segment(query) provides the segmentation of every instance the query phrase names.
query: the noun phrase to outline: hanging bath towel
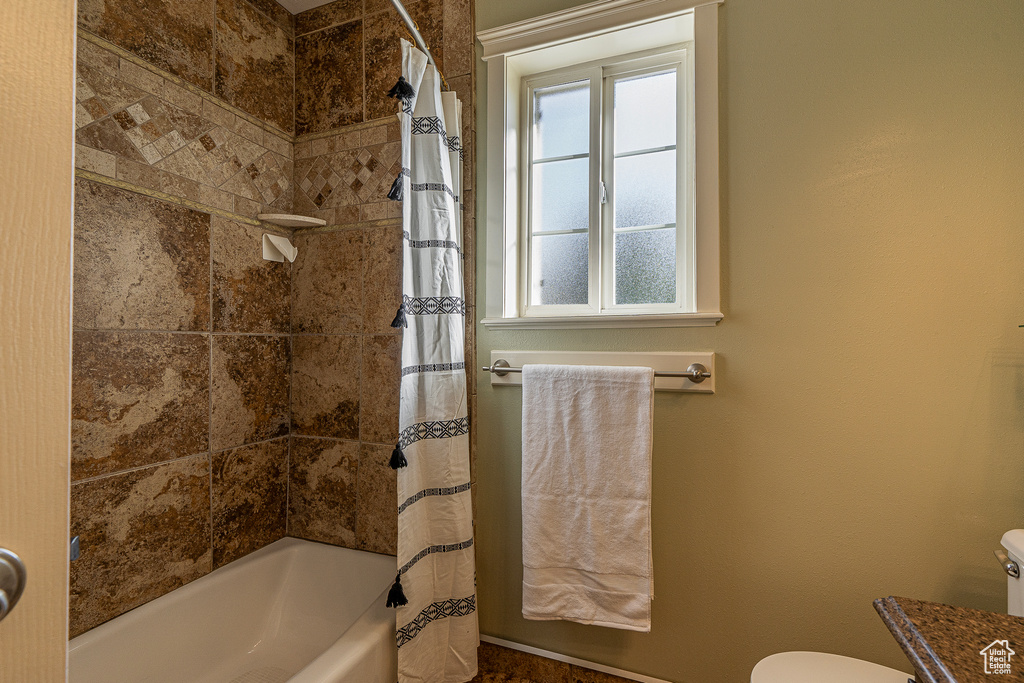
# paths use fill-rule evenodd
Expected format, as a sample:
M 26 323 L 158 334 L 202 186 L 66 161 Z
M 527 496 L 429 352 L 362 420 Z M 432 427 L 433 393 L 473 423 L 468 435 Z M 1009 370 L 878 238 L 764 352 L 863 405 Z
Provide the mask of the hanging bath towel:
M 392 192 L 403 200 L 403 299 L 395 324 L 405 327 L 403 338 L 399 438 L 391 464 L 398 468 L 398 572 L 401 586 L 392 591 L 408 601 L 397 610 L 398 677 L 401 683 L 463 683 L 476 676 L 479 639 L 476 606 L 464 338 L 466 311 L 463 286 L 461 199 L 461 104 L 451 92 L 440 93 L 438 72 L 428 64 L 425 55 L 403 40 L 403 82 L 395 87 L 401 99 L 402 169 Z
M 651 468 L 653 400 L 653 372 L 652 368 L 537 365 L 523 367 L 522 475 L 523 583 L 523 617 L 534 620 L 563 620 L 637 631 L 650 631 L 650 606 L 653 584 L 651 545 Z

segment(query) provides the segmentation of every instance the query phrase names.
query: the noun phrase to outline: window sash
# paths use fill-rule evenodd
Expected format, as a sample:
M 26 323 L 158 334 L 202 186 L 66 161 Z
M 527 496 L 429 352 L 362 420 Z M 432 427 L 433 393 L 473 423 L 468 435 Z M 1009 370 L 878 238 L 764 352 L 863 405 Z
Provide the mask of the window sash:
M 620 62 L 605 67 L 604 74 L 603 176 L 606 183 L 608 202 L 604 204 L 600 227 L 604 245 L 602 257 L 601 309 L 608 314 L 676 313 L 695 311 L 694 262 L 695 257 L 693 145 L 692 84 L 692 50 L 684 48 L 643 60 Z M 615 154 L 614 86 L 617 81 L 675 70 L 676 78 L 676 145 Z M 671 303 L 616 304 L 615 238 L 617 234 L 659 229 L 670 226 L 676 229 L 675 252 L 676 274 L 675 301 Z M 615 174 L 616 160 L 675 148 L 676 181 L 675 223 L 658 226 L 641 226 L 616 229 L 615 222 L 616 181 Z
M 520 195 L 521 223 L 519 288 L 520 314 L 525 317 L 614 315 L 695 312 L 694 283 L 693 103 L 692 98 L 693 78 L 692 49 L 677 46 L 670 50 L 661 49 L 601 62 L 563 69 L 525 78 L 522 83 L 521 114 L 522 130 Z M 668 226 L 648 226 L 614 230 L 614 81 L 651 73 L 661 73 L 676 70 L 676 234 L 676 302 L 623 305 L 614 303 L 614 235 Z M 535 237 L 583 232 L 575 230 L 537 232 L 533 223 L 534 167 L 550 162 L 589 157 L 588 186 L 588 241 L 587 304 L 534 304 L 534 261 Z M 584 81 L 590 86 L 589 148 L 587 153 L 534 159 L 535 129 L 535 91 L 557 85 Z M 654 149 L 624 153 L 620 158 L 658 151 Z M 601 204 L 602 180 L 607 188 L 607 201 Z

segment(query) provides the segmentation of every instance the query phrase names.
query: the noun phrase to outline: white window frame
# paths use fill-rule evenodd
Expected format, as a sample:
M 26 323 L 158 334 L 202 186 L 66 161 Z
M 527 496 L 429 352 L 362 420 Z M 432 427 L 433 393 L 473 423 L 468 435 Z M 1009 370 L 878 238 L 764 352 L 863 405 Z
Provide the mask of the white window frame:
M 487 66 L 487 137 L 485 310 L 483 324 L 490 328 L 564 328 L 709 326 L 721 321 L 719 271 L 718 86 L 717 6 L 725 0 L 605 0 L 479 33 Z M 680 178 L 680 202 L 689 191 L 683 182 L 692 188 L 693 232 L 692 257 L 694 280 L 692 301 L 679 302 L 684 310 L 668 311 L 651 307 L 562 310 L 535 311 L 525 305 L 526 247 L 523 235 L 524 197 L 522 171 L 528 167 L 521 137 L 529 98 L 524 82 L 529 77 L 562 68 L 591 68 L 596 60 L 610 61 L 644 51 L 651 53 L 679 47 L 686 30 L 693 40 L 695 148 L 692 182 Z M 591 259 L 602 256 L 594 253 L 593 242 L 601 236 L 591 235 Z M 610 230 L 609 221 L 600 221 L 603 230 Z

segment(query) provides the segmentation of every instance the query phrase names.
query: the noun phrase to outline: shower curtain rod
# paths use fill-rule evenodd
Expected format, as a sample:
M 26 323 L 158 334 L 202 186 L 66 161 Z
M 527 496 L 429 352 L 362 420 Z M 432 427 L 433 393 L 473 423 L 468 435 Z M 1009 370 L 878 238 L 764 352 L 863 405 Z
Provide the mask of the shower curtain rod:
M 425 53 L 429 63 L 435 68 L 441 79 L 444 90 L 451 90 L 441 71 L 438 67 L 429 49 L 417 28 L 415 23 L 400 0 L 390 0 L 400 16 L 400 17 L 406 25 L 418 48 Z

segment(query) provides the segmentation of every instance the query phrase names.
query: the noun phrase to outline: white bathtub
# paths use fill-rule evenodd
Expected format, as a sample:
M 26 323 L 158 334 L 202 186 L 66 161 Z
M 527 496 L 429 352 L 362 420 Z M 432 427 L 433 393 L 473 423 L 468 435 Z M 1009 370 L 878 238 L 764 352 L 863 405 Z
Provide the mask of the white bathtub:
M 386 595 L 395 575 L 395 558 L 295 539 L 285 538 L 74 638 L 69 645 L 70 683 L 392 683 L 396 682 L 395 610 L 385 607 Z

